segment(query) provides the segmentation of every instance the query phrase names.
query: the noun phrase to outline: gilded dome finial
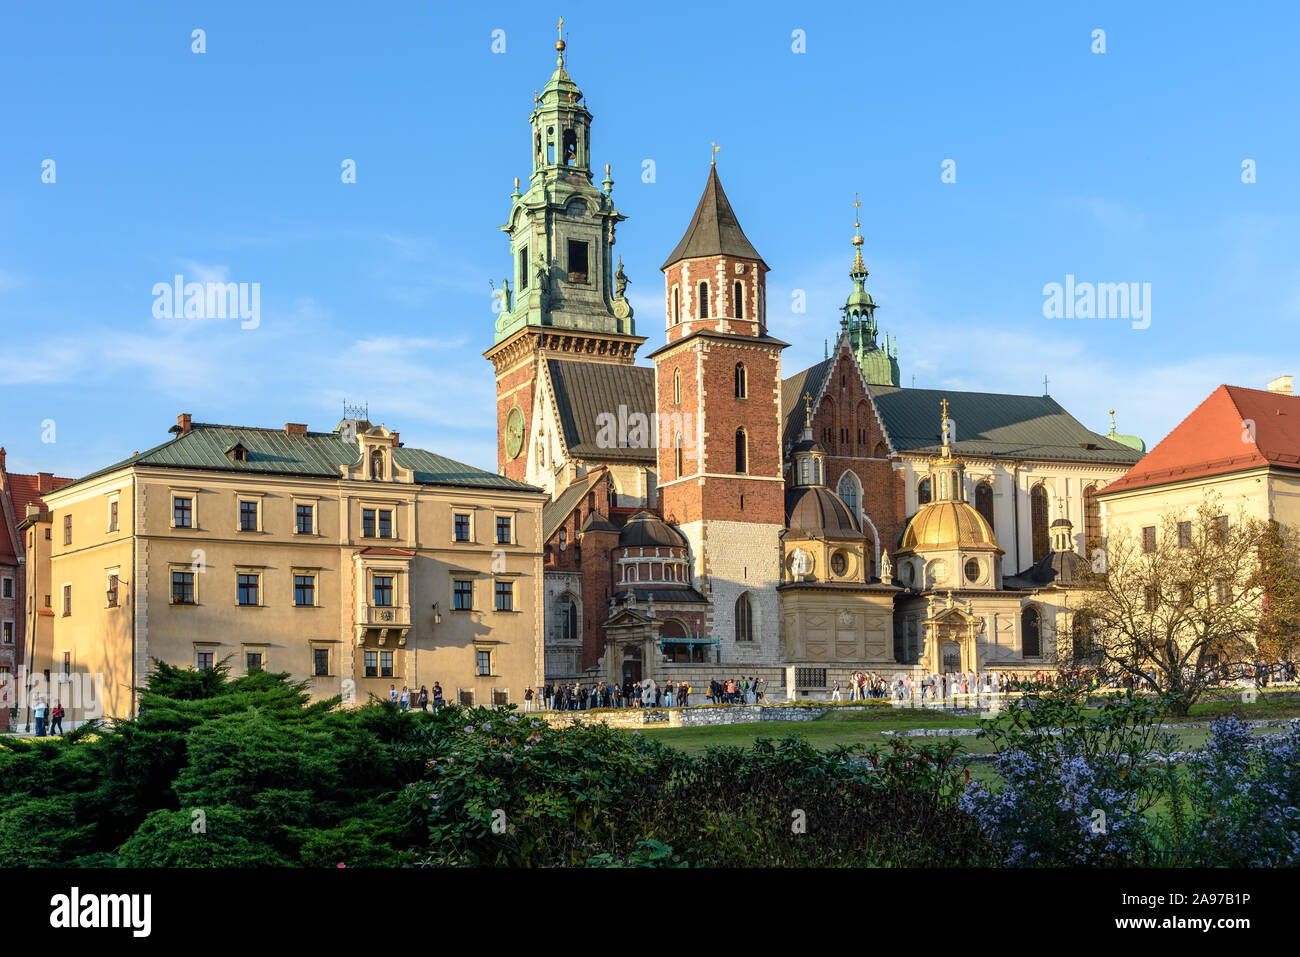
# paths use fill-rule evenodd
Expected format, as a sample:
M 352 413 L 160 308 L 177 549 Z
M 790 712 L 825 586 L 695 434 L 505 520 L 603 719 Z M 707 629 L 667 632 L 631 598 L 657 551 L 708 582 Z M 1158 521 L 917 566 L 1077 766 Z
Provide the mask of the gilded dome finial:
M 566 49 L 566 44 L 563 38 L 563 32 L 564 18 L 560 16 L 557 26 L 557 32 L 558 38 L 555 47 L 558 55 L 557 60 L 557 67 L 563 70 L 564 64 L 564 53 Z

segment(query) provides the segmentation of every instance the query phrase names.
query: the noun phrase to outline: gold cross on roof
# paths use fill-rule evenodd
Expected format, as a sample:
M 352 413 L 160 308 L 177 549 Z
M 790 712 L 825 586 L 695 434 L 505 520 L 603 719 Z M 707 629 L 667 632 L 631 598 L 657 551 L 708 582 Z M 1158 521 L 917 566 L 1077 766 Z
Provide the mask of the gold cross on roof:
M 559 34 L 559 39 L 563 40 L 562 33 L 564 21 L 562 15 L 559 19 L 557 26 L 557 34 Z
M 941 402 L 941 407 L 943 420 L 946 422 L 948 417 L 948 408 L 949 404 L 947 399 L 945 397 Z

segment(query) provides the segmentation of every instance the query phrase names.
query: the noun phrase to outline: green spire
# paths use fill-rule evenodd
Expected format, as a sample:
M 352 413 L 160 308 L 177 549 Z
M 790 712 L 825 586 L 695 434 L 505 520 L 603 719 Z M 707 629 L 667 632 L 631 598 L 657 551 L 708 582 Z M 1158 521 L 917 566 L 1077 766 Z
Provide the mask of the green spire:
M 850 345 L 868 384 L 899 385 L 900 378 L 897 360 L 889 355 L 888 340 L 883 350 L 877 345 L 878 332 L 874 314 L 877 307 L 871 295 L 865 288 L 868 272 L 862 256 L 863 241 L 860 220 L 855 214 L 855 233 L 851 241 L 854 248 L 854 258 L 849 275 L 854 287 L 843 308 L 845 329 L 849 337 Z M 862 205 L 855 192 L 855 212 Z
M 631 307 L 618 287 L 627 278 L 617 274 L 612 250 L 616 225 L 625 219 L 612 202 L 613 181 L 608 164 L 600 186 L 593 182 L 590 130 L 593 117 L 578 86 L 568 74 L 561 19 L 555 70 L 540 93 L 534 90 L 529 125 L 531 172 L 527 189 L 521 195 L 518 184 L 511 195 L 508 221 L 500 228 L 509 235 L 515 293 L 508 307 L 495 318 L 495 342 L 501 342 L 528 326 L 548 326 L 594 334 L 636 335 Z

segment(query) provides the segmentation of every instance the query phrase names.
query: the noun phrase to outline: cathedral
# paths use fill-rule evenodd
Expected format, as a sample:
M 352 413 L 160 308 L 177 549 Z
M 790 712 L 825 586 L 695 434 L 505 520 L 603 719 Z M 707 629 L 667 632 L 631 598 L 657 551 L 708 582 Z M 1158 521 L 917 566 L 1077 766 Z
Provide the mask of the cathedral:
M 1053 667 L 1058 640 L 1074 640 L 1077 572 L 1103 535 L 1097 492 L 1129 470 L 1144 451 L 1139 438 L 1088 430 L 1050 397 L 903 388 L 897 347 L 879 328 L 857 225 L 838 334 L 821 362 L 787 376 L 782 366 L 783 341 L 768 331 L 766 292 L 767 263 L 743 230 L 713 164 L 686 230 L 664 261 L 664 340 L 637 364 L 642 345 L 614 232 L 626 218 L 615 205 L 609 165 L 597 186 L 587 102 L 569 74 L 561 38 L 556 67 L 529 115 L 531 171 L 524 191 L 516 178 L 505 225 L 512 263 L 487 357 L 497 376 L 498 472 L 546 490 L 551 500 L 543 512 L 546 680 L 687 680 L 699 688 L 711 677 L 760 676 L 788 694 L 817 695 L 855 671 L 1039 670 Z

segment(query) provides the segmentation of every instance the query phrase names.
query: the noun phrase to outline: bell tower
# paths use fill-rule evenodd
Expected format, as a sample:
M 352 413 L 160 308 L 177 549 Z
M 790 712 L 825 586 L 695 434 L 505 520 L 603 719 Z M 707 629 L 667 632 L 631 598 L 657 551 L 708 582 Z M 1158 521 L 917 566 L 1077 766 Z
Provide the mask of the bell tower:
M 555 70 L 539 95 L 535 90 L 529 121 L 530 174 L 525 192 L 516 178 L 507 221 L 500 227 L 509 239 L 510 265 L 494 300 L 494 343 L 484 354 L 493 364 L 497 380 L 498 416 L 498 472 L 523 481 L 532 437 L 535 395 L 546 357 L 632 364 L 644 337 L 636 336 L 632 307 L 624 295 L 628 280 L 613 252 L 616 225 L 626 219 L 612 201 L 613 181 L 608 163 L 599 187 L 593 182 L 591 136 L 592 117 L 583 94 L 568 73 L 561 18 Z
M 705 188 L 685 235 L 664 263 L 666 303 L 666 344 L 650 355 L 656 367 L 656 398 L 659 423 L 657 450 L 659 492 L 664 518 L 686 535 L 695 564 L 694 574 L 712 603 L 712 637 L 718 639 L 722 663 L 776 661 L 779 655 L 779 601 L 774 587 L 780 582 L 781 534 L 784 527 L 784 485 L 781 444 L 780 355 L 787 344 L 767 334 L 764 279 L 769 268 L 743 232 L 711 162 Z

